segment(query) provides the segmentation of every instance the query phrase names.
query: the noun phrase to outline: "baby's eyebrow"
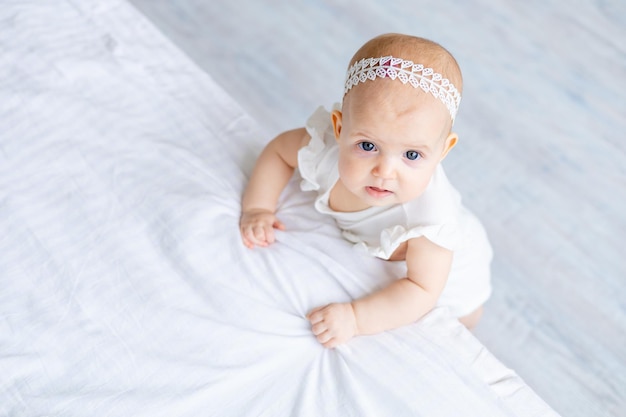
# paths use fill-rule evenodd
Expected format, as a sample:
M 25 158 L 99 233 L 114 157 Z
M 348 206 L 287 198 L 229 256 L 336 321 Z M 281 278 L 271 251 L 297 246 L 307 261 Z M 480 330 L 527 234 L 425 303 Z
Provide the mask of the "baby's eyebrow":
M 351 135 L 356 139 L 364 139 L 370 141 L 374 143 L 378 146 L 383 146 L 388 145 L 392 142 L 399 145 L 407 150 L 422 150 L 427 152 L 431 152 L 431 147 L 428 145 L 426 140 L 420 140 L 413 142 L 405 142 L 400 140 L 386 139 L 382 139 L 365 131 L 358 131 Z
M 352 133 L 349 137 L 353 139 L 351 140 L 366 141 L 371 142 L 375 144 L 383 144 L 386 142 L 385 141 L 376 136 L 371 134 L 364 131 L 358 131 L 354 133 Z
M 417 141 L 415 142 L 400 142 L 399 145 L 404 148 L 408 150 L 422 150 L 429 151 L 431 150 L 431 146 L 426 143 L 426 141 Z

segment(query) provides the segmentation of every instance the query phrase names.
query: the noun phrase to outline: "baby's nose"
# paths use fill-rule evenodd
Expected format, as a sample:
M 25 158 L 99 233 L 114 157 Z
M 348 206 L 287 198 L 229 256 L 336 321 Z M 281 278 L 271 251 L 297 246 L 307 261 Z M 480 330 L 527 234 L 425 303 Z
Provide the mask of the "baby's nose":
M 376 164 L 372 171 L 373 175 L 377 177 L 380 177 L 384 179 L 392 179 L 396 177 L 395 162 L 391 158 L 385 157 L 379 157 Z

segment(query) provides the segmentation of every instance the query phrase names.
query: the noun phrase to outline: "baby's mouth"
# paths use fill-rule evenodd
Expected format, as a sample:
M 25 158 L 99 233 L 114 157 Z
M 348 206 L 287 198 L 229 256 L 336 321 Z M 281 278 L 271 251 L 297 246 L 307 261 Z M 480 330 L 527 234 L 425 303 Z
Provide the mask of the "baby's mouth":
M 393 192 L 389 190 L 384 189 L 372 186 L 367 186 L 366 189 L 367 193 L 371 196 L 375 198 L 383 198 L 393 194 Z

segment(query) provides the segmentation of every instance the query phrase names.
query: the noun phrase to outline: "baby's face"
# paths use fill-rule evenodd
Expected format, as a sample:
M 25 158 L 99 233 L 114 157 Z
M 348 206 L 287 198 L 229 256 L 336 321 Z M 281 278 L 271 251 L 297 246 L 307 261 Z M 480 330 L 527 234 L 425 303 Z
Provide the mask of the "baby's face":
M 377 80 L 369 84 L 363 84 L 354 89 L 346 98 L 336 134 L 339 147 L 339 175 L 344 187 L 367 206 L 384 206 L 407 202 L 418 197 L 425 191 L 438 164 L 456 142 L 456 135 L 450 133 L 450 117 L 445 105 L 429 94 L 392 80 Z

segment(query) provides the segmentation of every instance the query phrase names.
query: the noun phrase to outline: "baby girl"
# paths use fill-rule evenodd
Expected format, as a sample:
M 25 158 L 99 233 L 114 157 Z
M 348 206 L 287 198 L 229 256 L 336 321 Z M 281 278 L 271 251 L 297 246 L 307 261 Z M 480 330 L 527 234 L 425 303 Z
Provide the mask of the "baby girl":
M 370 40 L 359 49 L 350 61 L 342 104 L 329 112 L 320 107 L 308 120 L 306 127 L 284 132 L 270 142 L 259 157 L 243 197 L 240 229 L 244 245 L 266 247 L 274 242 L 274 227 L 284 231 L 285 227 L 276 216 L 276 207 L 280 195 L 297 167 L 302 178 L 301 190 L 317 192 L 315 210 L 333 217 L 345 238 L 375 256 L 388 261 L 403 261 L 406 266 L 406 276 L 373 293 L 349 303 L 334 303 L 314 309 L 306 316 L 318 341 L 326 347 L 334 347 L 358 335 L 374 334 L 413 323 L 437 305 L 445 306 L 469 328 L 475 326 L 482 313 L 482 306 L 491 294 L 490 265 L 492 253 L 485 231 L 477 218 L 462 205 L 460 195 L 446 177 L 441 162 L 458 141 L 458 135 L 451 130 L 461 98 L 462 78 L 458 64 L 451 54 L 438 44 L 422 38 L 398 34 L 386 34 Z

